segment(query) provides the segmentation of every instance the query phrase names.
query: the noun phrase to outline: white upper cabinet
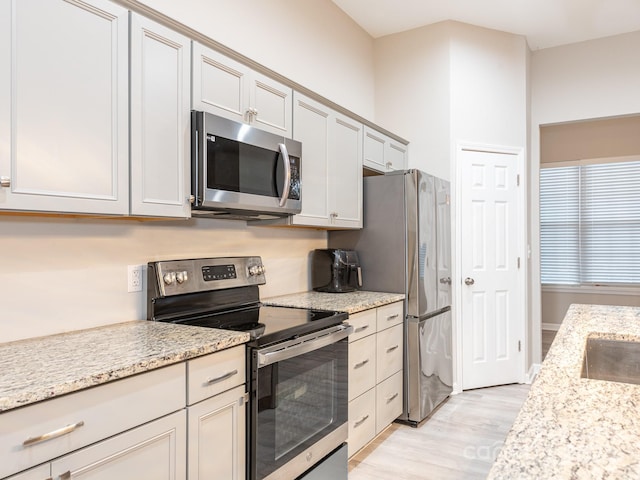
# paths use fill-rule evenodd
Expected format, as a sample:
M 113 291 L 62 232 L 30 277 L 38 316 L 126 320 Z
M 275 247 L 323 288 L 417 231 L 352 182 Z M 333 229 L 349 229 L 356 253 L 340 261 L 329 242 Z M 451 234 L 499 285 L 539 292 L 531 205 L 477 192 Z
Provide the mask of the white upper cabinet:
M 189 200 L 190 190 L 190 39 L 137 14 L 132 14 L 131 19 L 131 192 L 131 215 L 190 217 L 191 210 Z
M 302 183 L 302 212 L 290 218 L 290 223 L 294 225 L 336 228 L 360 228 L 362 224 L 362 127 L 363 125 L 295 91 L 294 96 L 294 139 L 302 142 L 302 161 L 301 165 Z
M 57 0 L 1 0 L 0 93 L 0 209 L 109 214 L 125 214 L 129 213 L 128 142 L 128 14 L 126 9 L 104 0 L 69 1 Z
M 192 81 L 193 101 L 193 109 L 207 112 L 252 125 L 263 130 L 290 138 L 292 133 L 292 89 L 283 84 L 263 75 L 240 63 L 216 51 L 194 42 L 193 47 L 193 77 Z
M 396 170 L 402 170 L 407 168 L 407 145 L 401 143 L 394 140 L 390 137 L 365 125 L 364 140 L 364 167 L 383 173 Z
M 363 125 L 339 113 L 335 113 L 332 124 L 331 146 L 330 151 L 330 173 L 329 178 L 330 190 L 332 226 L 346 228 L 362 228 L 362 176 L 363 157 L 362 153 L 363 131 Z

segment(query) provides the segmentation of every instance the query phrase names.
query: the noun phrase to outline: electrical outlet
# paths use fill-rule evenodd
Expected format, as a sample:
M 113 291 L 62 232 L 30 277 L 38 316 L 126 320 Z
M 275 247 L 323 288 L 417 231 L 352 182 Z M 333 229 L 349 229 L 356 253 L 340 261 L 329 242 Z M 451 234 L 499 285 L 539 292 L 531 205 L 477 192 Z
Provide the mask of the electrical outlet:
M 142 291 L 143 267 L 142 265 L 128 265 L 128 292 L 138 292 Z

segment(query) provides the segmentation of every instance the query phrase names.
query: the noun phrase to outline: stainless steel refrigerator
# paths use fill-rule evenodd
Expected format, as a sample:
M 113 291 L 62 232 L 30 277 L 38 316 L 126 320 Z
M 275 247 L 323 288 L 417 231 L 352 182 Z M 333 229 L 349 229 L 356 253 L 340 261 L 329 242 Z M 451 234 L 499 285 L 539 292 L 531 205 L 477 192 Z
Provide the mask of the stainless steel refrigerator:
M 362 268 L 363 290 L 405 293 L 404 409 L 400 420 L 415 426 L 427 417 L 452 391 L 453 364 L 452 359 L 450 187 L 448 182 L 417 170 L 409 170 L 364 178 L 364 224 L 361 230 L 329 232 L 328 247 L 356 249 Z

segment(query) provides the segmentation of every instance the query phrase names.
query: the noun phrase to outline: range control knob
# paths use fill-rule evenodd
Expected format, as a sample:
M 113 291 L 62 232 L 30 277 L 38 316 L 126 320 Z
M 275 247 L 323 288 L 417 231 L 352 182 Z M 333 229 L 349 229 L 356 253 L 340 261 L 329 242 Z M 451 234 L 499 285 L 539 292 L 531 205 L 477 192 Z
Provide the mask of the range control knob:
M 163 277 L 164 282 L 166 285 L 170 285 L 174 283 L 176 280 L 176 273 L 174 272 L 168 272 L 170 273 L 166 273 Z
M 255 276 L 260 275 L 264 273 L 264 267 L 261 265 L 254 265 L 250 267 L 249 267 L 248 271 L 250 276 Z
M 177 272 L 176 275 L 176 280 L 178 284 L 181 284 L 186 281 L 186 272 Z

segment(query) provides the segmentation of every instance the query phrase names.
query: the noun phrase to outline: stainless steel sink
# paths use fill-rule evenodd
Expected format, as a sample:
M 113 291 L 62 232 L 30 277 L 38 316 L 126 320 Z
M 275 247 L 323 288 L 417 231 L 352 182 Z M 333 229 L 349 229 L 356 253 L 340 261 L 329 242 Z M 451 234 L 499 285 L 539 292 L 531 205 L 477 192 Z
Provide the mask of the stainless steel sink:
M 605 339 L 589 337 L 587 341 L 583 357 L 582 378 L 594 379 L 633 384 L 640 384 L 640 342 Z

